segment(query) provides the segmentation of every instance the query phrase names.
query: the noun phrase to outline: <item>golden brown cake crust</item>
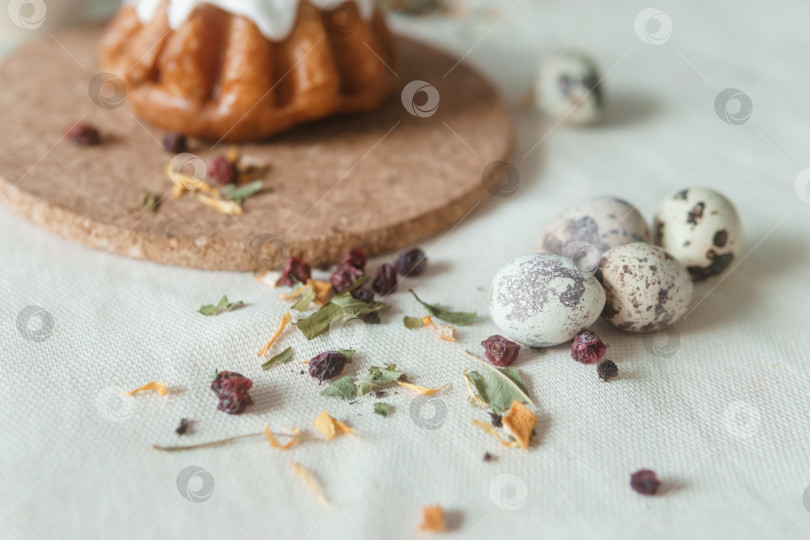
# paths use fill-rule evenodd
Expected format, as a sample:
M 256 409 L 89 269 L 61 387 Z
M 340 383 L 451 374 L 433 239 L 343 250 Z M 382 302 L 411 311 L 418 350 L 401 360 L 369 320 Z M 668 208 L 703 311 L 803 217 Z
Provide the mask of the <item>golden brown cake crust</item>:
M 215 140 L 240 141 L 259 140 L 303 122 L 333 114 L 375 109 L 388 97 L 396 85 L 396 61 L 392 39 L 381 12 L 377 9 L 370 20 L 363 20 L 353 2 L 343 4 L 342 9 L 351 22 L 351 31 L 338 31 L 332 21 L 335 12 L 323 11 L 303 0 L 293 30 L 283 41 L 269 41 L 251 20 L 206 4 L 200 5 L 176 30 L 169 27 L 166 1 L 150 22 L 142 24 L 133 6 L 124 6 L 109 27 L 101 43 L 101 64 L 103 69 L 123 78 L 127 85 L 127 99 L 140 117 L 164 129 Z

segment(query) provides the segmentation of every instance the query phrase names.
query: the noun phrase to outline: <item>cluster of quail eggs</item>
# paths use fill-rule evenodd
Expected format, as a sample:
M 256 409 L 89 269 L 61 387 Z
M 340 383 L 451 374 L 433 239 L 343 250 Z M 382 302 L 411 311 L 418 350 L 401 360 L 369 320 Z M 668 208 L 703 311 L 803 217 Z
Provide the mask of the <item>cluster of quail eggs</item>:
M 537 253 L 517 257 L 499 270 L 493 280 L 490 295 L 490 315 L 506 337 L 532 346 L 545 347 L 567 342 L 602 317 L 621 330 L 632 332 L 656 331 L 681 319 L 690 309 L 693 292 L 693 282 L 720 275 L 729 269 L 738 253 L 742 240 L 740 219 L 732 203 L 720 193 L 707 188 L 691 187 L 669 195 L 660 204 L 654 218 L 652 232 L 642 214 L 629 202 L 614 197 L 602 197 L 584 201 L 566 210 L 550 223 L 541 236 Z

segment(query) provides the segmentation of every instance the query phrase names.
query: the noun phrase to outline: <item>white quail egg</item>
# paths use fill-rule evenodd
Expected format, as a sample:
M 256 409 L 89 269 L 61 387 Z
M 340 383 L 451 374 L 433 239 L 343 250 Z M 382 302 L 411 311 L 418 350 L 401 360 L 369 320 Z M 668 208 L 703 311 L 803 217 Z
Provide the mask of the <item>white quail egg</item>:
M 699 187 L 691 187 L 672 194 L 663 200 L 656 213 L 653 226 L 655 244 L 659 245 L 681 262 L 696 281 L 719 275 L 728 269 L 737 256 L 742 242 L 742 228 L 739 216 L 734 206 L 725 196 L 711 189 Z
M 490 295 L 490 313 L 493 320 L 506 337 L 525 344 L 543 347 L 556 345 L 570 340 L 597 320 L 605 304 L 605 293 L 597 279 L 588 273 L 580 271 L 571 260 L 552 254 L 531 254 L 516 258 L 499 270 L 493 279 Z

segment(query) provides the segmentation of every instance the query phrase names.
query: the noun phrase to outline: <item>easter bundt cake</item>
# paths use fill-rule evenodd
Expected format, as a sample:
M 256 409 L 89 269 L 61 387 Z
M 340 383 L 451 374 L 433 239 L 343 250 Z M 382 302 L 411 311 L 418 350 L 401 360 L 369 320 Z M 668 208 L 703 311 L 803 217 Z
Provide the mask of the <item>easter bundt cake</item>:
M 396 58 L 391 36 L 375 0 L 130 0 L 123 6 L 103 38 L 101 49 L 101 68 L 124 79 L 128 101 L 140 117 L 163 129 L 216 140 L 244 141 L 261 139 L 303 122 L 334 114 L 375 109 L 387 98 L 396 85 Z

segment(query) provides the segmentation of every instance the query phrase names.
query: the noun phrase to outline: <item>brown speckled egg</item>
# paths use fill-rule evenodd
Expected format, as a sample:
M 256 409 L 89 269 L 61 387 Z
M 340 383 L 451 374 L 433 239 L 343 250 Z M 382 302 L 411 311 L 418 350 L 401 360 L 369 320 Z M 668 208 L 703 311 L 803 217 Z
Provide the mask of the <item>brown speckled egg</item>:
M 693 284 L 688 272 L 676 259 L 659 247 L 643 243 L 632 243 L 613 248 L 606 252 L 601 261 L 601 276 L 606 295 L 606 303 L 602 316 L 620 329 L 632 332 L 644 332 L 653 331 L 674 323 L 686 314 L 690 306 L 693 292 Z
M 699 187 L 693 187 L 671 194 L 662 201 L 656 213 L 654 223 L 654 243 L 662 247 L 682 263 L 695 281 L 719 275 L 728 269 L 738 254 L 742 241 L 742 227 L 737 211 L 731 202 L 721 194 L 713 190 Z

